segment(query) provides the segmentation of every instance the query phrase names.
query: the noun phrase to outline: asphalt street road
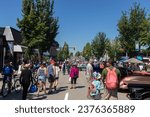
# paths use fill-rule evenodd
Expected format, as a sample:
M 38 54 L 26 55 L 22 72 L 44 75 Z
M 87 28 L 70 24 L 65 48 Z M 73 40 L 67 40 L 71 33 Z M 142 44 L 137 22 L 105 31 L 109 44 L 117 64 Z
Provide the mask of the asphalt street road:
M 28 94 L 28 100 L 90 100 L 87 97 L 87 88 L 88 84 L 86 80 L 84 75 L 84 71 L 81 71 L 78 80 L 77 78 L 77 82 L 76 89 L 70 89 L 71 84 L 70 84 L 69 80 L 69 76 L 67 74 L 65 75 L 62 74 L 62 72 L 60 73 L 59 84 L 57 88 L 57 91 L 51 94 L 47 94 L 46 96 L 43 95 L 43 91 L 42 93 L 41 91 L 39 97 L 36 96 L 36 92 L 34 93 L 32 93 Z M 21 92 L 19 93 L 15 93 L 17 92 L 13 91 L 6 97 L 5 98 L 0 95 L 0 100 L 21 100 Z M 119 92 L 118 95 L 118 99 L 121 100 L 128 100 L 128 98 L 126 96 L 126 92 Z M 1 90 L 2 83 L 2 79 L 0 79 L 0 88 Z M 46 86 L 47 88 L 47 93 L 48 91 L 49 83 L 47 82 Z M 102 101 L 104 96 L 105 95 L 102 95 Z

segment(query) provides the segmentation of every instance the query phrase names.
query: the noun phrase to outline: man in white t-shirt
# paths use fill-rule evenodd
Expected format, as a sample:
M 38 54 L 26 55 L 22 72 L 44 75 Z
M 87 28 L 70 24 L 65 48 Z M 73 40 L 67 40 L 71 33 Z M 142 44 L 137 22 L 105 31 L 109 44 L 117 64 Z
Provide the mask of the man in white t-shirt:
M 90 58 L 89 62 L 86 67 L 86 73 L 85 73 L 87 81 L 90 82 L 92 77 L 93 71 L 93 67 L 92 66 L 93 60 L 91 59 Z

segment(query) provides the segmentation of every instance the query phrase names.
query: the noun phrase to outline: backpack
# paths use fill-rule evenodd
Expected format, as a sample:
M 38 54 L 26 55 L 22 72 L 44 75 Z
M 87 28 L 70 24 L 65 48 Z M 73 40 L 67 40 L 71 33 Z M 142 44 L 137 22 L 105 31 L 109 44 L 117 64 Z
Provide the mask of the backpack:
M 116 68 L 114 68 L 111 70 L 108 68 L 106 68 L 107 72 L 106 81 L 106 85 L 107 89 L 116 89 L 118 86 L 118 79 L 116 71 Z

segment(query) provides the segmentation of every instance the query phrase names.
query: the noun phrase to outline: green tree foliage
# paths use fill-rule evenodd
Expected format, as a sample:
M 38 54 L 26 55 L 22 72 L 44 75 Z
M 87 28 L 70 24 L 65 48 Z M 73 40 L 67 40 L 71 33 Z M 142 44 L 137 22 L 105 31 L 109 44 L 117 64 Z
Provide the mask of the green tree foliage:
M 61 61 L 67 60 L 69 57 L 73 56 L 73 53 L 70 53 L 69 50 L 69 46 L 65 41 L 64 44 L 62 48 L 60 48 L 60 49 L 57 53 L 57 59 Z
M 106 34 L 101 32 L 97 34 L 97 35 L 92 42 L 91 46 L 92 48 L 92 53 L 95 57 L 99 59 L 99 58 L 103 56 L 104 52 L 106 51 L 109 44 L 109 41 L 107 37 L 106 39 Z
M 65 42 L 63 46 L 63 50 L 62 48 L 63 54 L 63 58 L 66 59 L 69 57 L 69 45 Z
M 54 6 L 54 0 L 23 0 L 22 3 L 22 19 L 17 19 L 18 23 L 17 24 L 21 31 L 23 39 L 23 44 L 29 47 L 28 48 L 27 54 L 32 54 L 33 51 L 32 50 L 36 48 L 39 49 L 41 55 L 44 51 L 49 51 L 53 41 L 54 41 L 56 36 L 58 33 L 58 27 L 59 29 L 58 22 L 58 18 L 53 17 L 54 11 L 53 12 Z
M 70 58 L 73 57 L 73 53 L 71 51 L 69 55 Z
M 80 55 L 81 57 L 81 52 L 77 51 L 75 54 L 75 56 L 79 57 Z
M 140 7 L 140 4 L 135 3 L 133 7 L 133 8 L 130 9 L 129 12 L 122 12 L 122 15 L 118 23 L 119 38 L 121 43 L 120 43 L 123 49 L 127 52 L 131 53 L 135 51 L 135 42 L 139 42 L 139 50 L 142 45 L 146 45 L 150 39 L 149 38 L 148 36 L 150 31 L 150 21 L 147 17 L 147 14 L 145 9 Z
M 64 61 L 65 59 L 63 57 L 63 51 L 60 49 L 57 53 L 57 60 L 60 61 Z
M 91 44 L 90 43 L 86 43 L 85 47 L 83 49 L 82 55 L 83 53 L 82 57 L 83 56 L 87 61 L 90 57 L 91 59 L 92 53 L 91 49 L 92 50 L 91 48 Z
M 120 43 L 120 40 L 116 37 L 114 40 L 110 41 L 108 45 L 109 45 L 107 48 L 108 53 L 109 57 L 113 59 L 115 61 L 119 59 L 121 54 L 122 53 L 123 53 Z

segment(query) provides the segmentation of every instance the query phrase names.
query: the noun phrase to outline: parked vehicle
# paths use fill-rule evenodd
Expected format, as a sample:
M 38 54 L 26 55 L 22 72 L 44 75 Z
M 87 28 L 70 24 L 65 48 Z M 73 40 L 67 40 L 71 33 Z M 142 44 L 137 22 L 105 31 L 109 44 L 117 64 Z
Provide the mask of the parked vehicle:
M 132 72 L 132 74 L 128 74 L 127 76 L 122 78 L 120 82 L 120 89 L 128 89 L 128 82 L 131 81 L 139 81 L 139 82 L 144 80 L 147 81 L 145 80 L 150 79 L 150 73 L 149 72 L 141 71 L 136 71 Z
M 129 91 L 128 96 L 129 99 L 134 100 L 150 100 L 150 77 L 141 77 L 135 80 L 130 81 L 126 81 Z
M 78 67 L 80 71 L 82 71 L 86 70 L 86 64 L 80 64 Z

